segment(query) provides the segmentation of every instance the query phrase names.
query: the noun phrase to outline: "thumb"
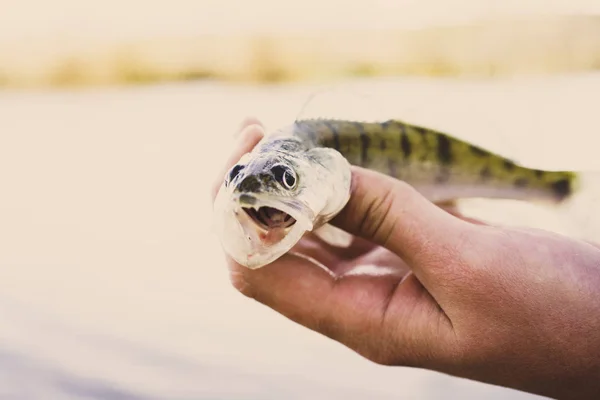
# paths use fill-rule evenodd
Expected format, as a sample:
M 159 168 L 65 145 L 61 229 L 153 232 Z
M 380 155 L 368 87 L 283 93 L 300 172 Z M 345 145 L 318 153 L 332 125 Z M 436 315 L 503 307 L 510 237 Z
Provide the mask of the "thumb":
M 433 269 L 447 263 L 449 257 L 460 256 L 477 231 L 477 226 L 462 220 L 445 211 L 428 200 L 407 183 L 376 172 L 353 166 L 352 177 L 351 196 L 347 205 L 334 219 L 331 223 L 346 231 L 385 247 L 397 254 L 408 263 L 419 278 L 436 273 Z

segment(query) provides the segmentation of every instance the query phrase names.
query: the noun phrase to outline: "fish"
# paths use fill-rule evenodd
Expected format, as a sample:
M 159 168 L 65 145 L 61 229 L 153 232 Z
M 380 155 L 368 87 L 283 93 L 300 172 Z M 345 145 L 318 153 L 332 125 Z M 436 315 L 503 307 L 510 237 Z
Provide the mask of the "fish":
M 350 242 L 341 238 L 329 222 L 342 210 L 350 199 L 351 171 L 352 165 L 370 169 L 408 183 L 434 204 L 444 204 L 467 198 L 505 199 L 558 204 L 571 197 L 579 188 L 578 173 L 574 171 L 537 169 L 524 166 L 506 157 L 443 132 L 395 119 L 371 122 L 318 118 L 297 120 L 264 136 L 258 144 L 227 171 L 214 202 L 213 213 L 217 234 L 226 253 L 238 263 L 250 269 L 257 269 L 269 264 L 291 250 L 306 233 L 311 231 L 333 242 L 347 246 Z

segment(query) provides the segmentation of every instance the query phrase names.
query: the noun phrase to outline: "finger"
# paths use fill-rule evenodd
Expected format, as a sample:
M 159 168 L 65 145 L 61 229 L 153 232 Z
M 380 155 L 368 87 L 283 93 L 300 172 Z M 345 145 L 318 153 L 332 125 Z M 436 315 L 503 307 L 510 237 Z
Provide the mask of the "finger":
M 429 201 L 408 184 L 376 172 L 353 166 L 352 177 L 352 193 L 348 204 L 334 219 L 332 223 L 350 233 L 367 239 L 387 248 L 397 254 L 411 266 L 419 279 L 425 284 L 438 273 L 437 269 L 445 266 L 448 260 L 457 257 L 476 236 L 476 226 L 453 216 Z
M 352 260 L 344 260 L 337 265 L 335 272 L 338 277 L 355 276 L 359 275 L 374 276 L 383 276 L 396 277 L 397 280 L 401 280 L 411 270 L 408 266 L 399 256 L 383 247 L 380 246 L 372 251 Z
M 376 248 L 381 246 L 375 243 L 365 239 L 358 236 L 353 236 L 352 242 L 350 244 L 348 248 L 342 248 L 336 247 L 337 254 L 342 258 L 349 259 L 354 259 L 374 250 Z
M 293 247 L 292 251 L 296 252 L 309 257 L 315 260 L 331 271 L 334 275 L 339 276 L 348 269 L 348 265 L 363 254 L 352 248 L 345 249 L 334 246 L 313 233 L 308 233 Z M 355 253 L 355 257 L 351 258 L 348 253 Z
M 223 182 L 224 177 L 228 170 L 245 154 L 251 151 L 264 136 L 264 131 L 262 125 L 253 123 L 242 128 L 234 146 L 234 148 L 230 156 L 214 181 L 212 188 L 212 196 L 213 202 L 219 190 L 219 189 Z
M 424 344 L 406 342 L 402 337 L 427 341 L 430 350 L 432 341 L 428 340 L 432 334 L 428 329 L 432 324 L 409 324 L 400 327 L 401 322 L 411 318 L 402 318 L 402 313 L 414 312 L 416 316 L 422 314 L 435 319 L 439 319 L 430 312 L 422 313 L 417 307 L 426 307 L 433 309 L 431 300 L 427 300 L 427 304 L 419 304 L 425 297 L 420 293 L 414 293 L 413 288 L 402 284 L 402 277 L 398 275 L 377 275 L 351 274 L 336 278 L 325 268 L 320 268 L 309 260 L 288 253 L 272 263 L 256 270 L 249 270 L 230 260 L 233 285 L 244 294 L 271 308 L 295 322 L 331 338 L 362 354 L 369 353 L 369 346 L 382 347 L 381 343 L 386 340 L 386 334 L 392 333 L 382 331 L 382 322 L 388 309 L 393 312 L 395 321 L 393 331 L 395 338 L 399 337 L 400 347 L 408 353 L 413 354 L 423 350 Z
M 238 138 L 243 131 L 248 127 L 252 125 L 257 125 L 264 129 L 265 129 L 264 125 L 258 118 L 251 116 L 249 116 L 245 118 L 244 119 L 240 125 L 238 130 L 235 133 L 233 137 Z
M 396 254 L 380 246 L 379 246 L 360 238 L 356 238 L 358 243 L 355 248 L 351 246 L 347 248 L 341 248 L 331 245 L 316 235 L 311 233 L 306 235 L 295 245 L 292 251 L 299 253 L 314 259 L 328 269 L 335 275 L 339 277 L 349 272 L 366 271 L 373 274 L 394 273 L 401 275 L 407 273 L 407 265 Z
M 459 210 L 457 203 L 457 200 L 447 200 L 449 201 L 436 202 L 435 204 L 449 213 L 454 216 L 463 220 L 474 224 L 483 225 L 488 225 L 488 224 L 476 219 L 469 217 L 464 216 Z
M 337 268 L 342 261 L 335 252 L 335 248 L 317 236 L 311 233 L 307 233 L 291 250 L 291 252 L 299 253 L 315 260 L 320 264 L 329 269 L 333 274 L 337 274 Z
M 319 331 L 318 321 L 323 318 L 327 310 L 325 303 L 335 284 L 335 278 L 331 272 L 317 263 L 289 252 L 273 262 L 259 269 L 251 270 L 240 265 L 228 256 L 226 257 L 230 271 L 231 280 L 235 288 L 243 294 L 256 300 L 270 307 L 289 318 L 311 329 Z
M 457 206 L 455 205 L 457 204 L 447 205 L 437 205 L 440 206 L 440 207 L 450 214 L 464 221 L 472 223 L 478 225 L 488 225 L 489 227 L 489 224 L 480 220 L 470 217 L 468 217 L 464 215 L 459 211 Z
M 306 237 L 315 249 L 315 252 L 325 248 L 329 254 L 341 260 L 351 260 L 361 256 L 375 249 L 378 245 L 363 238 L 353 235 L 350 244 L 346 247 L 339 247 L 328 242 L 311 231 L 304 236 L 302 243 Z M 319 259 L 318 256 L 314 258 Z
M 585 240 L 583 241 L 595 247 L 600 249 L 600 243 L 595 242 L 591 240 Z

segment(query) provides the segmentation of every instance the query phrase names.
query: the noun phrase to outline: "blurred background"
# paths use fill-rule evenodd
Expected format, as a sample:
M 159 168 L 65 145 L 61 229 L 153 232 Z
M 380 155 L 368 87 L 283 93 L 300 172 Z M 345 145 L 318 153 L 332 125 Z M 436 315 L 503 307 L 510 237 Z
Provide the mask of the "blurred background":
M 600 3 L 595 0 L 372 0 L 368 1 L 306 0 L 300 2 L 189 0 L 154 1 L 0 0 L 0 399 L 106 399 L 111 400 L 204 399 L 532 399 L 536 396 L 419 370 L 375 366 L 333 341 L 296 325 L 270 310 L 241 296 L 231 287 L 218 243 L 212 234 L 209 186 L 230 151 L 232 137 L 245 115 L 256 115 L 271 129 L 291 122 L 309 102 L 315 115 L 357 118 L 398 118 L 442 130 L 536 167 L 594 171 L 597 167 L 598 108 L 600 97 Z M 600 231 L 595 221 L 600 180 L 590 179 L 573 203 L 560 209 L 510 202 L 471 200 L 462 204 L 468 214 L 494 222 L 535 226 L 596 240 Z

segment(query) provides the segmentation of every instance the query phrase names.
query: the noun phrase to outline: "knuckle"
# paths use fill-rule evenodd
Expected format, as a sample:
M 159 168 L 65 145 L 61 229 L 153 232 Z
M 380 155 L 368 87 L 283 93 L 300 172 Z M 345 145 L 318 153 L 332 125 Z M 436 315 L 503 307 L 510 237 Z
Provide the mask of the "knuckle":
M 392 234 L 395 223 L 393 212 L 395 201 L 395 192 L 393 187 L 390 185 L 383 190 L 382 196 L 372 195 L 368 196 L 365 200 L 364 211 L 360 217 L 361 218 L 358 227 L 359 231 L 368 238 L 371 238 L 380 243 L 385 243 Z

